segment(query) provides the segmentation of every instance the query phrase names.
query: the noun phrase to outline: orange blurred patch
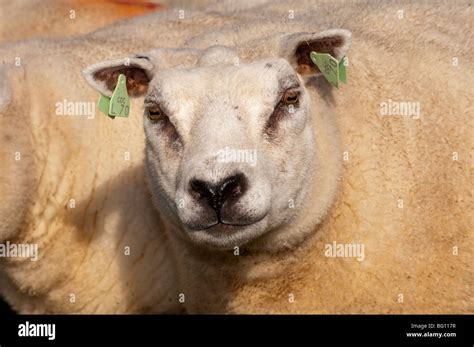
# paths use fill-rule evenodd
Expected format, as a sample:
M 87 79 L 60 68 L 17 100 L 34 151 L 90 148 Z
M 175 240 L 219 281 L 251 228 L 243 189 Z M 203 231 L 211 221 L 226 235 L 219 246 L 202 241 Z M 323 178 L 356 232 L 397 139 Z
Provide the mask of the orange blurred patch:
M 35 0 L 12 2 L 0 1 L 0 42 L 11 42 L 36 37 L 62 37 L 89 33 L 116 21 L 146 14 L 166 8 L 155 1 L 145 0 Z M 40 1 L 41 6 L 37 6 Z
M 102 21 L 105 17 L 112 21 L 144 14 L 163 9 L 165 6 L 146 0 L 70 0 L 69 2 L 71 7 L 86 9 L 92 7 L 96 10 L 101 10 Z

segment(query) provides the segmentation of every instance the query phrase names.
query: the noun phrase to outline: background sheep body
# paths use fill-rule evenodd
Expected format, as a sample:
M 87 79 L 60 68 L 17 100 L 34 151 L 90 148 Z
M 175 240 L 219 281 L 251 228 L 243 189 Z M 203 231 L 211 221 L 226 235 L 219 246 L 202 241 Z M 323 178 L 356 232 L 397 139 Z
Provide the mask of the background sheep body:
M 1 259 L 0 294 L 19 312 L 94 312 L 107 313 L 180 312 L 184 307 L 188 312 L 447 313 L 472 312 L 472 195 L 469 157 L 472 147 L 472 36 L 463 35 L 472 31 L 470 1 L 450 3 L 367 2 L 329 3 L 302 2 L 265 4 L 229 13 L 219 4 L 205 12 L 190 12 L 180 21 L 173 10 L 123 22 L 91 34 L 70 39 L 36 40 L 0 47 L 2 79 L 0 98 L 1 129 L 0 170 L 0 242 L 39 243 L 40 260 Z M 210 259 L 209 254 L 170 240 L 168 227 L 153 208 L 143 176 L 144 146 L 141 100 L 133 99 L 131 117 L 112 121 L 98 112 L 94 120 L 55 115 L 55 103 L 62 100 L 96 102 L 98 96 L 83 80 L 80 70 L 91 64 L 157 48 L 206 48 L 212 45 L 245 46 L 244 60 L 272 49 L 258 42 L 276 32 L 319 31 L 339 26 L 353 31 L 353 41 L 349 56 L 349 84 L 335 91 L 319 78 L 313 92 L 322 93 L 334 114 L 341 143 L 338 155 L 343 167 L 340 191 L 334 205 L 312 235 L 290 249 L 279 253 L 219 254 Z M 421 118 L 381 117 L 380 104 L 389 101 L 419 101 Z M 365 244 L 365 259 L 325 257 L 324 247 L 332 242 Z M 18 55 L 23 62 L 19 68 L 13 64 Z M 179 294 L 185 294 L 185 304 L 179 303 Z M 15 152 L 21 152 L 21 160 L 15 160 Z M 291 9 L 295 19 L 287 18 Z

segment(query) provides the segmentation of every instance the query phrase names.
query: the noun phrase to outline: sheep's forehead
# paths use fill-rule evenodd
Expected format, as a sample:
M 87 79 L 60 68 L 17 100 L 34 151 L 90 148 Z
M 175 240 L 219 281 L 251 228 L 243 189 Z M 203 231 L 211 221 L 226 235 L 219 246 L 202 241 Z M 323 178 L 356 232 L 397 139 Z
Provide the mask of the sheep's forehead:
M 300 79 L 285 59 L 268 59 L 237 66 L 231 65 L 220 65 L 200 67 L 193 69 L 175 69 L 163 70 L 156 74 L 153 80 L 147 99 L 155 99 L 157 103 L 163 106 L 173 120 L 179 131 L 186 138 L 193 127 L 198 131 L 213 132 L 222 131 L 222 124 L 226 124 L 234 130 L 247 124 L 260 124 L 263 115 L 273 110 L 282 90 L 298 83 Z M 233 123 L 236 118 L 243 120 L 237 124 Z M 194 127 L 197 123 L 206 125 L 204 127 Z M 220 129 L 213 129 L 215 125 Z
M 267 59 L 247 64 L 233 65 L 220 65 L 201 67 L 190 69 L 172 69 L 159 71 L 152 82 L 150 93 L 156 95 L 157 99 L 162 99 L 166 102 L 192 103 L 229 102 L 237 106 L 243 102 L 259 102 L 272 101 L 281 88 L 288 86 L 298 80 L 297 75 L 285 59 Z

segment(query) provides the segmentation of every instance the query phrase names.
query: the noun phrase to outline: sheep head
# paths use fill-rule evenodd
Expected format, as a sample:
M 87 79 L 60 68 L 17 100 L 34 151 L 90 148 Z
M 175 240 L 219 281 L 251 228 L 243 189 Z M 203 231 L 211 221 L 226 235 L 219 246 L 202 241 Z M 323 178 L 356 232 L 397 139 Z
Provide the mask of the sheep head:
M 320 175 L 335 175 L 321 169 L 318 143 L 316 137 L 314 117 L 320 112 L 315 105 L 317 93 L 311 92 L 310 80 L 321 74 L 311 62 L 309 55 L 311 51 L 329 53 L 339 59 L 344 55 L 350 45 L 351 33 L 345 30 L 335 29 L 319 33 L 298 33 L 274 35 L 257 48 L 251 42 L 240 47 L 212 46 L 204 50 L 192 49 L 158 49 L 148 53 L 92 65 L 85 70 L 84 74 L 89 83 L 104 95 L 110 95 L 121 72 L 127 77 L 127 88 L 132 97 L 144 96 L 144 128 L 146 136 L 146 174 L 154 204 L 176 228 L 176 236 L 198 245 L 216 249 L 227 249 L 254 244 L 266 236 L 274 234 L 278 237 L 266 237 L 266 247 L 276 249 L 280 245 L 291 245 L 298 237 L 299 230 L 292 230 L 291 223 L 303 213 L 308 205 L 313 203 L 311 195 Z M 320 197 L 319 211 L 314 212 L 316 219 L 328 210 L 331 199 Z M 328 180 L 336 186 L 338 178 Z

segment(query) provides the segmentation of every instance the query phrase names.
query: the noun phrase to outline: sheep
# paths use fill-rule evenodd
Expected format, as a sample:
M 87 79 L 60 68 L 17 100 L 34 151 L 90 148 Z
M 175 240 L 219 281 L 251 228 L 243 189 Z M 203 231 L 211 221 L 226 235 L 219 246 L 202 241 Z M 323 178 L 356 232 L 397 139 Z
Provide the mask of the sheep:
M 0 292 L 20 312 L 76 312 L 363 313 L 449 313 L 472 312 L 472 255 L 468 147 L 472 145 L 469 112 L 472 108 L 471 37 L 459 40 L 458 32 L 469 32 L 468 3 L 445 4 L 371 3 L 277 2 L 226 13 L 224 4 L 207 13 L 197 13 L 180 22 L 168 12 L 137 19 L 76 39 L 53 42 L 37 41 L 6 48 L 6 61 L 21 51 L 28 63 L 20 68 L 4 66 L 1 90 L 1 171 L 0 240 L 39 244 L 39 260 L 3 259 Z M 102 115 L 78 120 L 53 114 L 56 101 L 95 101 L 99 93 L 110 97 L 120 72 L 126 76 L 132 102 L 130 118 L 112 120 Z M 331 87 L 308 57 L 311 50 L 348 58 L 349 82 L 338 90 Z M 219 160 L 221 154 L 239 150 L 256 150 L 256 161 Z M 34 45 L 48 53 L 38 58 L 26 52 Z M 80 78 L 82 69 L 86 80 L 95 91 Z M 124 46 L 121 39 L 134 38 Z
M 0 43 L 11 42 L 37 37 L 62 37 L 88 33 L 119 19 L 127 18 L 161 9 L 161 5 L 146 0 L 133 3 L 126 3 L 118 1 L 89 1 L 86 7 L 80 1 L 72 0 L 62 1 L 29 0 L 29 1 L 1 2 L 0 21 L 2 25 L 0 29 Z

